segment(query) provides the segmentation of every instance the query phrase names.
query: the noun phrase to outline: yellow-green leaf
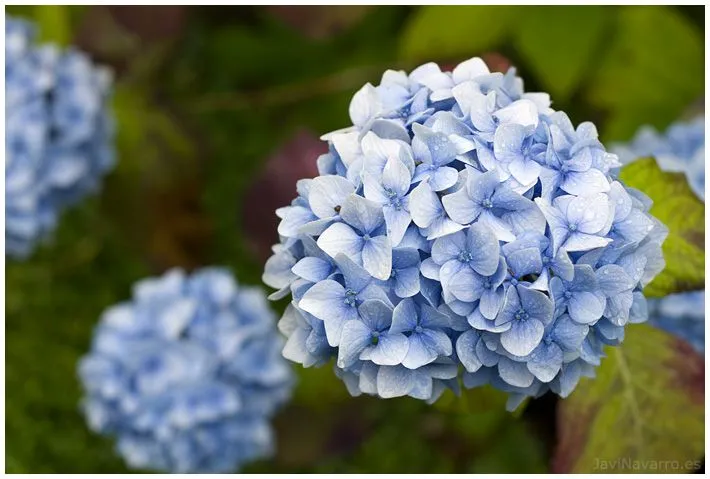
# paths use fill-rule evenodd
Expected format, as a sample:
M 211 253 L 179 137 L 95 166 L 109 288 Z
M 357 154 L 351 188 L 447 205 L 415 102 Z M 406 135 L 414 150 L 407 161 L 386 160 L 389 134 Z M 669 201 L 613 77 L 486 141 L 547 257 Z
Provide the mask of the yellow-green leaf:
M 663 252 L 666 264 L 665 269 L 646 287 L 644 292 L 647 296 L 658 297 L 677 292 L 704 289 L 705 256 L 704 245 L 705 236 L 704 203 L 696 197 L 690 188 L 684 174 L 663 172 L 652 157 L 632 162 L 621 170 L 620 179 L 630 186 L 642 191 L 654 201 L 649 212 L 669 228 L 669 234 L 663 245 Z
M 58 5 L 39 5 L 35 7 L 34 16 L 39 28 L 40 41 L 55 43 L 64 46 L 68 45 L 71 41 L 72 36 L 70 14 L 68 6 Z
M 505 40 L 513 30 L 516 19 L 520 17 L 521 7 L 500 6 L 425 6 L 416 11 L 412 19 L 406 27 L 401 40 L 400 49 L 401 56 L 406 60 L 429 61 L 440 59 L 453 59 L 471 56 L 482 53 L 497 46 Z
M 607 349 L 608 358 L 603 359 L 596 378 L 583 378 L 577 388 L 568 398 L 561 401 L 558 410 L 558 441 L 553 462 L 553 470 L 560 473 L 689 472 L 698 467 L 704 451 L 704 369 L 703 358 L 696 354 L 688 344 L 662 331 L 647 325 L 630 325 L 623 346 Z

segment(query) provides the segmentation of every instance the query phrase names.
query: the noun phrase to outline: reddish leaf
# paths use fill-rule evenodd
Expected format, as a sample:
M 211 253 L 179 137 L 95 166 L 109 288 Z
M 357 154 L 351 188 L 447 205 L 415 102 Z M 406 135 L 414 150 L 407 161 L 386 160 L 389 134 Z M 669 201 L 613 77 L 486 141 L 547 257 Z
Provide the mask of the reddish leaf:
M 269 6 L 265 7 L 270 14 L 306 36 L 315 39 L 323 39 L 331 37 L 343 31 L 352 26 L 362 19 L 373 6 L 361 5 L 353 5 L 349 6 L 343 5 L 309 6 L 304 5 L 288 5 L 284 6 Z
M 584 378 L 569 398 L 560 401 L 558 412 L 558 442 L 552 465 L 553 471 L 558 473 L 689 472 L 696 468 L 704 450 L 704 360 L 689 347 L 671 335 L 647 325 L 630 325 L 623 346 L 607 348 L 608 357 L 602 360 L 595 379 Z
M 262 260 L 268 258 L 272 244 L 278 241 L 277 228 L 279 220 L 274 213 L 277 208 L 288 205 L 296 195 L 296 183 L 299 179 L 317 176 L 316 161 L 319 155 L 327 152 L 327 144 L 308 131 L 301 129 L 269 157 L 262 171 L 253 182 L 244 197 L 243 221 L 244 231 L 247 241 L 254 251 Z

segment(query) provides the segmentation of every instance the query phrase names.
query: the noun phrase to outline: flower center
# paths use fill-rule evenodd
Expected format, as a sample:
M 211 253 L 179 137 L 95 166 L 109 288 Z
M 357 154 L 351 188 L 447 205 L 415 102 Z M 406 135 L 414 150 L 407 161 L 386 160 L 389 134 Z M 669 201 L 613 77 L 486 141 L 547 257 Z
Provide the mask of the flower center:
M 416 333 L 420 333 L 424 330 L 423 329 L 421 325 L 417 325 L 414 329 L 414 330 Z
M 491 200 L 490 199 L 486 199 L 482 202 L 482 206 L 485 208 L 489 209 L 493 207 L 493 204 Z
M 345 304 L 351 307 L 355 307 L 356 303 L 357 296 L 357 292 L 351 289 L 347 289 L 345 292 L 345 296 L 344 303 Z
M 521 308 L 515 314 L 515 319 L 520 321 L 524 321 L 528 319 L 529 319 L 529 315 L 525 310 Z
M 367 234 L 363 235 L 363 239 L 366 241 L 370 240 L 371 238 L 371 236 L 370 235 L 366 233 Z
M 570 291 L 566 291 L 564 292 L 564 296 L 566 299 L 570 299 L 572 297 L 572 293 Z
M 568 227 L 569 231 L 574 232 L 577 230 L 577 225 L 575 224 L 570 224 Z
M 471 253 L 467 251 L 461 251 L 458 255 L 458 260 L 463 263 L 467 263 L 471 261 L 473 258 Z
M 390 277 L 391 279 L 395 279 L 397 275 L 397 273 L 395 269 L 392 269 L 391 272 Z
M 402 200 L 394 190 L 388 187 L 383 187 L 385 194 L 389 201 L 389 204 L 397 210 L 400 210 L 402 207 Z

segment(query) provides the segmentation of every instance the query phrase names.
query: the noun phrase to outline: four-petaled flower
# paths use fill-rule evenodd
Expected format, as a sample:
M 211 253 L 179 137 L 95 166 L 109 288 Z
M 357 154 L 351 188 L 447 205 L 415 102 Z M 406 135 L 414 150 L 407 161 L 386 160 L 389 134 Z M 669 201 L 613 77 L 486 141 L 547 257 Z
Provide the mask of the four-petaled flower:
M 547 295 L 541 292 L 521 286 L 509 288 L 506 294 L 505 301 L 500 313 L 495 320 L 495 326 L 504 326 L 509 325 L 508 329 L 502 332 L 500 340 L 503 347 L 510 353 L 517 356 L 524 356 L 532 352 L 542 339 L 545 327 L 553 320 L 554 305 Z

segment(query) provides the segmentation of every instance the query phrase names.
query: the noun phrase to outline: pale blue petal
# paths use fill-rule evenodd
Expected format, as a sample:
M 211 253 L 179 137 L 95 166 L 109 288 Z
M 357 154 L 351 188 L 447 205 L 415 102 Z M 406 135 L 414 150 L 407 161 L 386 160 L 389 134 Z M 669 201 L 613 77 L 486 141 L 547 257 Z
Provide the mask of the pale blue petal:
M 377 392 L 383 398 L 390 398 L 404 396 L 408 394 L 413 387 L 416 373 L 402 366 L 383 366 L 379 368 L 377 376 Z
M 476 346 L 480 339 L 480 335 L 475 330 L 470 330 L 465 332 L 457 339 L 456 346 L 457 355 L 467 372 L 476 372 L 481 368 L 482 364 L 475 352 Z
M 514 102 L 504 108 L 502 108 L 493 115 L 499 120 L 500 124 L 513 123 L 525 127 L 530 132 L 534 131 L 538 124 L 538 111 L 536 106 L 531 100 L 522 99 Z
M 633 288 L 634 284 L 630 277 L 626 273 L 623 268 L 617 265 L 611 264 L 603 266 L 596 271 L 596 279 L 597 277 L 599 287 L 606 296 L 610 297 Z
M 531 353 L 535 349 L 542 339 L 544 332 L 544 327 L 542 323 L 536 319 L 530 319 L 523 321 L 513 320 L 510 329 L 502 333 L 500 338 L 501 344 L 509 353 L 518 356 L 525 356 Z
M 340 345 L 338 349 L 337 365 L 341 368 L 345 368 L 349 367 L 358 360 L 360 353 L 367 347 L 371 345 L 372 341 L 371 330 L 359 320 L 351 320 L 344 323 L 342 330 L 342 334 L 340 340 Z
M 389 239 L 385 236 L 378 236 L 365 241 L 362 250 L 362 259 L 364 268 L 374 277 L 383 280 L 389 279 L 392 269 L 392 250 Z
M 427 346 L 421 334 L 412 334 L 408 339 L 408 348 L 407 353 L 401 364 L 409 369 L 416 369 L 432 362 L 436 359 L 438 355 L 437 351 Z M 449 349 L 451 344 L 449 339 Z M 443 336 L 448 340 L 449 337 Z
M 396 157 L 387 159 L 382 175 L 382 185 L 397 193 L 397 195 L 401 197 L 407 194 L 409 191 L 411 179 L 411 173 L 405 164 L 399 159 L 399 158 Z
M 420 275 L 418 266 L 404 269 L 397 270 L 396 277 L 394 281 L 394 291 L 397 296 L 401 298 L 407 298 L 416 295 L 420 289 Z
M 298 276 L 311 282 L 315 283 L 325 279 L 330 275 L 333 269 L 331 263 L 323 259 L 311 256 L 303 258 L 296 263 L 292 268 L 292 272 Z
M 610 185 L 609 181 L 601 171 L 591 167 L 589 170 L 578 172 L 569 172 L 559 186 L 566 192 L 577 196 L 588 195 L 592 195 L 596 193 L 604 193 L 610 191 Z
M 574 197 L 567 206 L 566 215 L 570 224 L 576 225 L 579 232 L 589 234 L 595 234 L 600 232 L 608 222 L 611 211 L 609 205 L 609 198 L 606 194 L 600 193 L 594 195 Z
M 495 289 L 488 289 L 484 291 L 480 298 L 479 307 L 480 312 L 483 317 L 490 320 L 494 320 L 503 304 L 504 296 L 504 288 L 501 286 Z
M 525 135 L 525 128 L 519 125 L 511 124 L 499 126 L 495 133 L 494 142 L 494 155 L 497 160 L 504 163 L 509 163 L 522 156 L 521 151 Z
M 421 318 L 420 322 L 422 326 L 428 329 L 434 329 L 450 327 L 451 318 L 448 315 L 426 304 L 421 305 Z
M 337 214 L 337 207 L 341 207 L 347 197 L 355 191 L 354 185 L 349 181 L 343 177 L 332 175 L 325 175 L 314 178 L 310 187 L 308 200 L 312 211 L 320 218 L 328 218 Z
M 449 279 L 446 282 L 448 291 L 458 300 L 466 302 L 473 302 L 478 300 L 485 290 L 483 283 L 486 280 L 470 268 L 463 268 Z
M 420 268 L 422 275 L 426 278 L 438 281 L 440 280 L 440 272 L 441 266 L 435 263 L 432 257 L 423 260 Z
M 442 202 L 446 212 L 452 220 L 464 225 L 472 222 L 480 215 L 482 208 L 471 200 L 465 190 L 465 187 L 453 193 L 445 196 L 444 195 Z
M 431 171 L 428 177 L 430 187 L 435 191 L 443 191 L 455 185 L 458 180 L 458 172 L 455 168 L 445 167 L 439 167 Z
M 454 233 L 463 229 L 464 227 L 445 216 L 443 216 L 443 209 L 442 211 L 442 215 L 434 220 L 429 227 L 422 230 L 422 234 L 426 235 L 427 240 L 432 240 Z
M 362 233 L 362 234 L 371 233 L 384 222 L 384 218 L 381 206 L 375 202 L 358 195 L 352 194 L 346 198 L 340 211 L 340 215 L 345 222 Z
M 318 246 L 329 255 L 334 258 L 339 254 L 343 254 L 351 258 L 357 263 L 361 263 L 362 259 L 363 239 L 349 226 L 343 223 L 334 223 L 323 232 L 317 241 Z
M 501 379 L 512 386 L 524 388 L 532 385 L 535 378 L 533 374 L 527 368 L 526 363 L 513 361 L 505 357 L 501 357 L 498 364 L 498 371 Z
M 519 278 L 531 274 L 539 274 L 542 269 L 542 260 L 540 252 L 538 248 L 527 248 L 518 250 L 506 256 L 506 262 L 513 276 Z
M 431 258 L 437 265 L 442 265 L 451 260 L 457 259 L 458 254 L 466 250 L 466 232 L 456 232 L 456 233 L 437 239 L 433 242 L 431 253 L 432 254 Z
M 366 300 L 359 306 L 358 311 L 362 322 L 372 331 L 383 331 L 388 329 L 391 325 L 393 309 L 387 303 L 377 300 Z
M 401 301 L 394 309 L 392 316 L 392 323 L 389 332 L 393 334 L 413 331 L 417 325 L 418 315 L 414 300 L 408 298 Z
M 606 303 L 602 295 L 589 292 L 585 292 L 574 292 L 567 305 L 570 317 L 575 321 L 582 324 L 589 324 L 594 322 L 601 317 L 604 311 Z
M 569 236 L 561 245 L 567 252 L 578 252 L 591 250 L 591 249 L 604 247 L 610 243 L 612 239 L 599 236 L 581 233 L 577 232 Z
M 536 348 L 530 356 L 527 365 L 530 372 L 539 380 L 546 383 L 552 381 L 560 370 L 563 362 L 563 354 L 561 349 L 554 343 L 548 344 L 543 343 Z
M 565 350 L 571 352 L 580 350 L 581 346 L 589 331 L 589 326 L 576 323 L 567 315 L 563 315 L 557 319 L 552 329 L 551 336 L 556 343 Z
M 498 267 L 500 251 L 500 246 L 498 240 L 490 229 L 482 225 L 474 224 L 469 227 L 466 233 L 466 251 L 471 255 L 470 266 L 480 274 L 486 276 L 493 275 Z
M 399 245 L 406 232 L 408 227 L 411 223 L 411 215 L 406 209 L 396 209 L 390 206 L 385 206 L 383 209 L 384 218 L 387 226 L 387 234 L 390 239 L 392 246 L 395 247 Z
M 541 292 L 520 286 L 518 289 L 520 300 L 522 307 L 531 317 L 536 319 L 546 326 L 552 319 L 554 305 L 547 295 Z
M 380 366 L 394 366 L 402 363 L 407 354 L 409 343 L 408 338 L 399 332 L 394 334 L 384 334 L 380 336 L 378 341 L 370 353 L 368 359 Z
M 429 226 L 442 215 L 443 208 L 437 195 L 431 188 L 425 180 L 410 193 L 410 201 L 409 206 L 412 219 L 417 226 L 424 228 Z
M 312 221 L 317 219 L 314 213 L 308 208 L 301 206 L 290 206 L 278 209 L 277 211 L 277 215 L 282 218 L 277 230 L 280 235 L 287 237 L 296 237 L 299 233 L 299 229 L 304 225 Z

